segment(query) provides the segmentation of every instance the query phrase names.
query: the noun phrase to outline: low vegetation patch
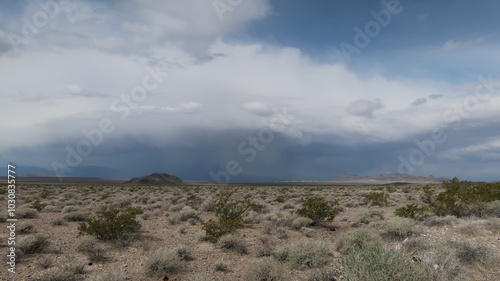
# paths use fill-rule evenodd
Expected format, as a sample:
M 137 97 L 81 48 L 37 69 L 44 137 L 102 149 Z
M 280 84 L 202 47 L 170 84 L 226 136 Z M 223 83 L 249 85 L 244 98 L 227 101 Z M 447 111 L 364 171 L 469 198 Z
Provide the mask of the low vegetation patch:
M 294 212 L 301 216 L 306 217 L 312 220 L 312 224 L 315 225 L 323 221 L 329 221 L 334 219 L 339 212 L 339 210 L 336 206 L 338 202 L 332 202 L 328 201 L 321 197 L 316 196 L 309 197 L 302 201 L 302 207 Z
M 78 229 L 81 234 L 87 234 L 95 237 L 101 240 L 117 240 L 125 238 L 141 229 L 141 224 L 136 220 L 136 216 L 143 213 L 140 207 L 129 207 L 125 209 L 118 209 L 112 208 L 110 209 L 104 208 L 98 212 L 96 216 L 88 218 L 85 222 L 80 223 Z

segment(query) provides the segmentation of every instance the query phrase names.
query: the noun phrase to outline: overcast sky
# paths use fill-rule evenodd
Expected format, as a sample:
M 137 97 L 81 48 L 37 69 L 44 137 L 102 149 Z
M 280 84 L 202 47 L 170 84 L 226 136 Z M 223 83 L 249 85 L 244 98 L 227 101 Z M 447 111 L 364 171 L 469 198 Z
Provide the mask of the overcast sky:
M 0 8 L 0 164 L 15 163 L 19 173 L 130 178 L 156 172 L 165 172 L 190 180 L 327 180 L 345 173 L 372 175 L 401 172 L 416 175 L 431 175 L 473 180 L 500 180 L 500 31 L 500 2 L 491 0 L 420 1 L 280 0 L 134 0 L 114 1 L 80 0 L 1 1 Z

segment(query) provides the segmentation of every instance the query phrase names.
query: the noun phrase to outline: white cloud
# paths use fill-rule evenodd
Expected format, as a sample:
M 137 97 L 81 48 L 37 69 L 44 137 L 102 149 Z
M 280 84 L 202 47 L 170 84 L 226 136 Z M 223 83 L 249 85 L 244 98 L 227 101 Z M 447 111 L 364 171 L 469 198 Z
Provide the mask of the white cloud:
M 444 43 L 445 44 L 441 46 L 441 49 L 445 51 L 449 51 L 457 49 L 470 45 L 479 43 L 487 39 L 489 37 L 480 37 L 478 38 L 473 40 L 463 41 L 459 41 L 449 40 Z

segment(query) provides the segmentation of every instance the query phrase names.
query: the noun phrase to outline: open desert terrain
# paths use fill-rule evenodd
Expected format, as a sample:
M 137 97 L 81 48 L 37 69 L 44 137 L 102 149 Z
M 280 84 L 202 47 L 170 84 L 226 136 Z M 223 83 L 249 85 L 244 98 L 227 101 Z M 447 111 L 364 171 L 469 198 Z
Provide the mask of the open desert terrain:
M 132 280 L 136 281 L 187 280 L 308 280 L 312 281 L 359 280 L 500 280 L 498 261 L 500 250 L 500 201 L 492 201 L 481 206 L 481 213 L 471 207 L 470 214 L 436 216 L 430 211 L 406 211 L 407 217 L 397 217 L 394 210 L 406 206 L 423 206 L 445 190 L 441 185 L 386 185 L 374 186 L 282 185 L 278 186 L 238 185 L 182 185 L 160 186 L 109 184 L 47 184 L 27 183 L 17 185 L 16 228 L 16 261 L 15 274 L 8 272 L 6 262 L 1 263 L 0 280 L 24 280 L 57 281 L 85 280 L 106 281 Z M 4 259 L 9 250 L 6 216 L 2 210 L 1 245 Z M 0 209 L 7 210 L 6 186 L 2 186 Z M 489 184 L 493 195 L 498 194 L 498 185 Z

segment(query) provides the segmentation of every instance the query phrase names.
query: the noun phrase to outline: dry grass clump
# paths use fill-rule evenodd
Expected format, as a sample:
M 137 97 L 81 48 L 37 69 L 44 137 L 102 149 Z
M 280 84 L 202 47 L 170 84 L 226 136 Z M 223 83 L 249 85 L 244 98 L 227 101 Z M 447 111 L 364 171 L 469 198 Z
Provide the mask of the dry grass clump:
M 355 249 L 362 248 L 370 244 L 374 244 L 381 245 L 382 241 L 381 237 L 378 234 L 366 229 L 357 229 L 342 233 L 335 241 L 333 245 L 334 249 L 342 254 L 346 254 Z
M 16 217 L 19 218 L 23 218 L 30 219 L 35 218 L 39 215 L 38 214 L 37 210 L 32 208 L 26 207 L 22 207 L 22 208 L 17 210 L 16 213 Z
M 366 247 L 358 248 L 352 251 L 346 256 L 339 261 L 343 267 L 343 272 L 344 280 L 349 281 L 379 281 L 394 280 L 417 281 L 428 281 L 430 280 L 425 271 L 422 267 L 392 250 L 387 250 L 379 245 L 367 245 Z
M 456 250 L 452 248 L 443 245 L 439 245 L 426 252 L 425 252 L 423 260 L 426 270 L 428 274 L 432 279 L 430 280 L 443 281 L 467 280 L 464 275 L 465 274 L 462 270 L 462 267 L 458 258 L 456 255 Z
M 225 235 L 220 237 L 217 242 L 217 246 L 221 248 L 226 249 L 237 252 L 241 254 L 245 254 L 248 253 L 247 245 L 243 239 L 237 235 L 235 234 L 227 234 Z
M 75 247 L 78 252 L 82 253 L 87 255 L 91 261 L 103 261 L 108 259 L 108 258 L 103 247 L 100 246 L 99 242 L 95 237 L 89 236 L 83 236 L 78 239 L 75 243 Z
M 33 234 L 35 235 L 30 235 L 22 238 L 19 242 L 16 243 L 18 251 L 19 250 L 25 254 L 34 254 L 43 252 L 49 245 L 50 243 L 45 235 L 41 234 Z
M 443 217 L 435 216 L 427 218 L 423 221 L 423 224 L 430 227 L 437 226 L 451 225 L 458 222 L 458 220 L 456 216 L 452 216 L 448 215 Z
M 412 219 L 408 218 L 396 217 L 392 217 L 387 220 L 385 227 L 386 233 L 385 233 L 388 238 L 403 239 L 404 239 L 410 236 L 413 232 L 413 228 L 416 224 L 416 221 Z
M 65 214 L 63 218 L 67 221 L 70 222 L 78 222 L 85 221 L 87 217 L 84 213 L 78 212 L 72 212 Z
M 328 248 L 328 246 L 325 242 L 317 240 L 299 240 L 288 247 L 288 256 L 286 259 L 289 263 L 292 268 L 301 270 L 309 268 L 315 268 L 323 266 L 327 263 L 330 255 Z
M 298 217 L 292 221 L 292 227 L 298 230 L 299 229 L 300 229 L 303 227 L 307 227 L 313 224 L 313 220 L 309 218 L 305 217 Z
M 282 264 L 277 261 L 270 258 L 266 258 L 254 262 L 249 265 L 244 272 L 243 276 L 243 280 L 250 281 L 286 281 L 290 280 L 289 274 L 283 264 Z
M 160 249 L 150 254 L 144 265 L 144 270 L 147 276 L 155 276 L 160 277 L 171 274 L 179 272 L 181 270 L 182 266 L 181 260 L 177 253 L 173 251 L 169 251 L 164 249 Z

